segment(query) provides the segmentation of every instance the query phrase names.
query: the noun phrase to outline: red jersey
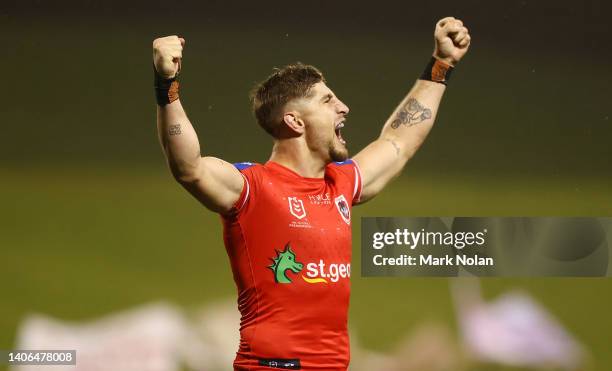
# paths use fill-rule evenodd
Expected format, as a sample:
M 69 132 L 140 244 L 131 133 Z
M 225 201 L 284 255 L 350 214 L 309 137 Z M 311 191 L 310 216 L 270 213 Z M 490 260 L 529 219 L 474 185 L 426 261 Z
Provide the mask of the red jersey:
M 225 244 L 238 290 L 238 306 L 241 313 L 241 341 L 234 364 L 235 370 L 299 369 L 306 370 L 346 370 L 350 361 L 347 321 L 350 290 L 351 234 L 351 206 L 359 200 L 362 185 L 358 166 L 351 160 L 327 164 L 323 178 L 306 178 L 270 160 L 265 165 L 246 163 L 235 164 L 245 178 L 243 190 L 232 215 L 223 217 Z

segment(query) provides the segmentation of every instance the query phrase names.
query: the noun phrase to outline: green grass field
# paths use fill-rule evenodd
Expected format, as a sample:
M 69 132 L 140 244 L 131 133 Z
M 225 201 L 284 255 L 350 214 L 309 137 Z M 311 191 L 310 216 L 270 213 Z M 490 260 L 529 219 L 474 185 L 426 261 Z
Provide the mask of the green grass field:
M 0 288 L 4 294 L 0 306 L 0 349 L 11 349 L 16 327 L 26 313 L 39 312 L 69 320 L 90 319 L 155 299 L 168 299 L 189 309 L 222 298 L 233 297 L 235 293 L 227 257 L 222 244 L 219 217 L 205 210 L 173 181 L 165 169 L 117 170 L 99 168 L 6 170 L 0 172 L 1 231 L 0 235 L 1 255 Z M 612 211 L 612 179 L 583 179 L 491 178 L 419 173 L 409 171 L 376 199 L 353 210 L 354 230 L 353 292 L 350 313 L 350 324 L 358 334 L 360 342 L 368 348 L 385 351 L 417 325 L 428 320 L 443 322 L 454 328 L 455 322 L 447 279 L 361 278 L 359 274 L 359 216 L 534 215 L 610 215 Z M 612 298 L 610 294 L 612 283 L 609 279 L 485 279 L 483 285 L 488 298 L 516 286 L 528 290 L 566 325 L 592 353 L 597 370 L 612 369 L 612 356 L 609 351 L 612 329 Z

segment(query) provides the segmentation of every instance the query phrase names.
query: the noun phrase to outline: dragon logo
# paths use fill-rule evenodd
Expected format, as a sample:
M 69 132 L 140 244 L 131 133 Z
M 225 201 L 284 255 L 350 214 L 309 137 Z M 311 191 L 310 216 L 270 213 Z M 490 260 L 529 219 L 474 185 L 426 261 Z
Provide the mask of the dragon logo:
M 350 225 L 350 210 L 347 202 L 343 194 L 339 196 L 334 199 L 336 205 L 339 212 L 346 224 Z
M 303 268 L 303 264 L 296 261 L 296 257 L 294 252 L 292 251 L 289 243 L 288 242 L 282 252 L 275 250 L 277 254 L 275 258 L 271 258 L 273 264 L 267 267 L 273 271 L 276 283 L 291 283 L 292 281 L 286 274 L 287 269 L 295 273 L 299 273 Z

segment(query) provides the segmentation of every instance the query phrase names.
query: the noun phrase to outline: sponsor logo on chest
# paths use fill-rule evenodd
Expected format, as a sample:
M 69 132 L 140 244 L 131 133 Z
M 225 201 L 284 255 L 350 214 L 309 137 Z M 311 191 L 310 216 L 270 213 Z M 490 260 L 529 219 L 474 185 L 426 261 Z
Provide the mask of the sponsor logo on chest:
M 307 216 L 307 211 L 303 200 L 296 196 L 292 197 L 287 197 L 288 209 L 291 215 L 297 219 L 289 223 L 290 228 L 291 227 L 311 228 L 311 226 L 307 219 L 303 221 Z M 334 202 L 337 211 L 340 215 L 342 219 L 347 225 L 351 225 L 351 217 L 349 204 L 344 195 L 340 195 L 334 198 Z M 310 204 L 317 205 L 327 205 L 331 204 L 331 198 L 329 193 L 313 195 L 307 195 Z
M 283 251 L 275 250 L 277 256 L 270 258 L 272 264 L 266 267 L 272 271 L 276 283 L 285 284 L 289 284 L 293 282 L 292 277 L 299 276 L 305 282 L 311 284 L 321 284 L 336 283 L 343 279 L 350 279 L 350 262 L 344 263 L 327 263 L 323 258 L 316 262 L 304 262 L 298 261 L 296 254 L 291 248 L 290 243 L 287 243 Z M 302 271 L 306 267 L 306 272 Z
M 328 193 L 313 195 L 308 195 L 308 197 L 310 204 L 317 205 L 331 205 L 331 197 L 329 192 L 326 192 Z

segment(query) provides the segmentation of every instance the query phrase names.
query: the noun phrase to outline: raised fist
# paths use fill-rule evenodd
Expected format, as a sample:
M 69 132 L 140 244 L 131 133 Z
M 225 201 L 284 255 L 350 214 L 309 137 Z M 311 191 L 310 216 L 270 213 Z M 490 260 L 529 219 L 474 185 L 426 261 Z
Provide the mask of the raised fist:
M 464 26 L 462 21 L 453 17 L 446 17 L 437 22 L 434 35 L 435 41 L 435 45 L 434 56 L 439 59 L 453 66 L 458 63 L 467 51 L 470 45 L 471 38 L 468 29 Z
M 175 77 L 179 73 L 181 66 L 182 51 L 185 43 L 184 39 L 175 35 L 155 39 L 153 42 L 153 61 L 155 69 L 159 75 L 167 79 Z

